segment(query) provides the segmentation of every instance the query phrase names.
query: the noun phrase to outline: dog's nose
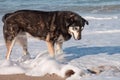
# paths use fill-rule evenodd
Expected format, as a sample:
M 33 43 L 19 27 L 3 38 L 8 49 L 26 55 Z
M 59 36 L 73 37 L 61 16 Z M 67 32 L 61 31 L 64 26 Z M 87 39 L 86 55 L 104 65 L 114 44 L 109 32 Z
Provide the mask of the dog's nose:
M 76 39 L 80 40 L 81 38 L 81 36 L 77 36 L 79 37 Z

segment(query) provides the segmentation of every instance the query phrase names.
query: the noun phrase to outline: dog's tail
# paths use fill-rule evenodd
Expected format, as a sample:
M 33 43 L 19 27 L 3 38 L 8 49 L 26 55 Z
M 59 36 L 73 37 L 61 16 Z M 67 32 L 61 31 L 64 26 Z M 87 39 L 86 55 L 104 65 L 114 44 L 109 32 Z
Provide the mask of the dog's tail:
M 5 20 L 13 13 L 9 13 L 5 14 L 2 18 L 2 21 L 5 22 Z

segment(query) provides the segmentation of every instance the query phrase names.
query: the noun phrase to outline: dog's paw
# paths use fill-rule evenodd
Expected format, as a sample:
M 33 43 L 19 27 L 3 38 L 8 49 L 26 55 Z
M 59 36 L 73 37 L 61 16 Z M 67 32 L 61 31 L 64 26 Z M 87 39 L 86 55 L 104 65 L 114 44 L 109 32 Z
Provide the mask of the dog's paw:
M 55 53 L 57 55 L 65 53 L 62 51 L 64 50 L 56 50 Z
M 28 60 L 31 59 L 30 55 L 28 54 L 29 55 L 25 55 L 21 57 L 16 61 L 20 62 L 23 62 Z

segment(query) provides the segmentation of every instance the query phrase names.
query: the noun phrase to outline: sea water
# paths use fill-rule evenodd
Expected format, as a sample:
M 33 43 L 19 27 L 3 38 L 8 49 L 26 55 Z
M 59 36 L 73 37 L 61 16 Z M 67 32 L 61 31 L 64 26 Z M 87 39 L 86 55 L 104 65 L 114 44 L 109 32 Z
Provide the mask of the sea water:
M 63 76 L 65 72 L 67 69 L 71 69 L 75 71 L 75 75 L 71 76 L 72 77 L 67 80 L 107 80 L 105 79 L 112 80 L 120 80 L 120 13 L 120 0 L 0 0 L 0 19 L 2 19 L 2 16 L 7 13 L 17 11 L 15 10 L 28 9 L 34 10 L 53 11 L 57 11 L 55 10 L 63 11 L 67 10 L 76 12 L 86 19 L 89 23 L 89 25 L 85 25 L 85 27 L 83 31 L 82 32 L 82 39 L 78 41 L 72 39 L 68 41 L 66 41 L 63 45 L 64 54 L 62 54 L 59 56 L 57 56 L 55 60 L 48 57 L 49 56 L 46 45 L 44 41 L 41 41 L 31 38 L 28 39 L 28 49 L 32 57 L 33 58 L 29 60 L 24 62 L 18 62 L 19 58 L 20 60 L 22 55 L 22 50 L 20 46 L 15 45 L 12 52 L 11 57 L 11 61 L 6 61 L 5 58 L 6 49 L 3 36 L 3 24 L 1 20 L 0 23 L 0 74 L 12 74 L 25 73 L 26 75 L 37 76 L 43 75 L 46 73 L 55 73 L 61 76 Z M 100 66 L 104 66 L 109 68 L 111 66 L 110 70 L 105 70 L 101 73 L 97 75 L 90 75 L 85 71 L 94 67 L 96 68 Z M 84 77 L 80 76 L 81 72 L 85 74 Z M 51 69 L 48 68 L 51 67 Z
M 11 12 L 17 10 L 24 9 L 28 9 L 43 10 L 48 11 L 61 10 L 65 10 L 76 11 L 82 13 L 80 12 L 85 13 L 104 13 L 102 12 L 107 13 L 118 13 L 120 10 L 120 0 L 0 0 L 0 13 Z

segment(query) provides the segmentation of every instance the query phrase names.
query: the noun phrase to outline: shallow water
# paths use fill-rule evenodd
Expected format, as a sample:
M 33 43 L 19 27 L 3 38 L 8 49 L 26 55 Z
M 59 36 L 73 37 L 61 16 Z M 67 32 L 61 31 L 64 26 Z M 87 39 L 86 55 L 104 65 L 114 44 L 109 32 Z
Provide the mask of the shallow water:
M 0 13 L 12 12 L 13 11 L 21 9 L 32 9 L 52 11 L 57 10 L 67 10 L 74 11 L 82 13 L 93 13 L 91 14 L 96 13 L 116 13 L 120 12 L 120 0 L 0 0 Z

